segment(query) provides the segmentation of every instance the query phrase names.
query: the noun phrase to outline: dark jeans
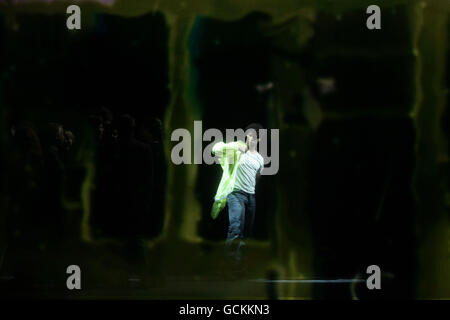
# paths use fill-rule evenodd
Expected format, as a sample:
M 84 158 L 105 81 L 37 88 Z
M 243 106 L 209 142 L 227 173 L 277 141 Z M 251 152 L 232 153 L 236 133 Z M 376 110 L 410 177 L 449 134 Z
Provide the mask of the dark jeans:
M 228 195 L 227 199 L 229 218 L 229 225 L 227 239 L 225 245 L 226 254 L 234 259 L 239 260 L 242 258 L 242 250 L 245 245 L 245 239 L 250 237 L 252 235 L 252 231 L 255 215 L 255 210 L 256 204 L 255 199 L 255 195 L 240 191 L 234 191 Z

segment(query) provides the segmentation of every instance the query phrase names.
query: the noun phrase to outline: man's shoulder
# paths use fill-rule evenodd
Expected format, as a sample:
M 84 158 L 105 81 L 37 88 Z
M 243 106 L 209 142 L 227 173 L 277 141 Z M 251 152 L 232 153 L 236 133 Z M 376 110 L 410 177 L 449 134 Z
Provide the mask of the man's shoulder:
M 264 159 L 260 153 L 258 152 L 256 152 L 256 156 L 260 162 L 261 161 L 263 163 L 264 163 Z

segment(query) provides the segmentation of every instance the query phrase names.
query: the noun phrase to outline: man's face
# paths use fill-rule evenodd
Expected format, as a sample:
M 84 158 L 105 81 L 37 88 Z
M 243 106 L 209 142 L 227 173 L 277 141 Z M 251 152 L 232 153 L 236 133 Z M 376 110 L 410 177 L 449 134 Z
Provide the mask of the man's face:
M 248 147 L 253 146 L 255 146 L 256 145 L 258 140 L 257 141 L 257 137 L 253 132 L 252 134 L 251 132 L 246 135 L 246 142 Z

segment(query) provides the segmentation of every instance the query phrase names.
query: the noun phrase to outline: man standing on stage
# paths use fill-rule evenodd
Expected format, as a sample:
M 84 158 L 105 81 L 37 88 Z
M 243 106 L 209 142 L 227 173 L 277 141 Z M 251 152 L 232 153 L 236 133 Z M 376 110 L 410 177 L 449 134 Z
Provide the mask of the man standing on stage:
M 264 166 L 264 158 L 257 152 L 257 147 L 259 139 L 259 131 L 263 127 L 258 124 L 251 124 L 245 129 L 246 138 L 246 142 L 239 141 L 227 143 L 220 142 L 213 146 L 212 152 L 219 157 L 221 166 L 223 170 L 223 174 L 215 197 L 215 201 L 211 213 L 214 220 L 228 202 L 229 224 L 227 238 L 225 245 L 227 255 L 239 263 L 242 258 L 242 250 L 245 245 L 244 240 L 251 236 L 255 215 L 256 202 L 255 201 L 255 186 Z

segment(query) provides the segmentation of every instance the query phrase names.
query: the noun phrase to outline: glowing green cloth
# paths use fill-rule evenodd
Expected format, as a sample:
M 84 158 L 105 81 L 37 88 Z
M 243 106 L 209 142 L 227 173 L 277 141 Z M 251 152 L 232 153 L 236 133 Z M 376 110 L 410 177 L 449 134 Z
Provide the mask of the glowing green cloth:
M 212 150 L 213 154 L 219 158 L 219 162 L 223 170 L 223 174 L 214 198 L 215 200 L 211 210 L 211 217 L 215 220 L 226 204 L 228 194 L 232 192 L 234 188 L 236 177 L 237 168 L 240 162 L 241 156 L 243 153 L 238 149 L 247 147 L 245 143 L 241 141 L 234 142 L 226 143 L 220 142 L 214 145 Z

